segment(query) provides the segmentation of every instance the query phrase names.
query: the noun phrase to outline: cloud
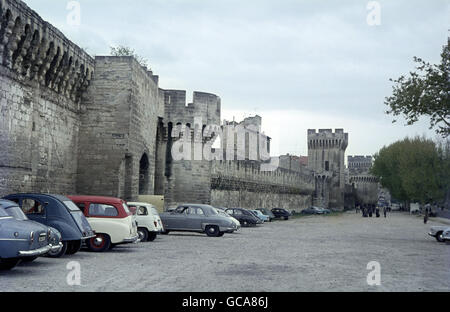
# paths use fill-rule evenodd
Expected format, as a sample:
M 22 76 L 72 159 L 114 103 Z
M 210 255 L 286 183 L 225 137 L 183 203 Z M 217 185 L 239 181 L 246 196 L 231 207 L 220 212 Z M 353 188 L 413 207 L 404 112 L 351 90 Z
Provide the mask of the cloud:
M 449 33 L 450 2 L 443 0 L 427 1 L 381 0 L 381 26 L 370 26 L 366 24 L 367 1 L 289 0 L 135 0 L 131 2 L 104 0 L 81 0 L 82 25 L 77 29 L 66 24 L 66 2 L 49 0 L 25 0 L 28 5 L 60 29 L 72 40 L 92 54 L 108 54 L 110 45 L 124 44 L 131 46 L 142 56 L 148 59 L 153 71 L 160 76 L 160 87 L 168 89 L 186 89 L 190 95 L 194 89 L 221 95 L 224 114 L 228 111 L 266 112 L 262 115 L 268 134 L 279 133 L 280 151 L 297 150 L 304 154 L 304 135 L 299 136 L 303 143 L 290 143 L 285 140 L 286 133 L 278 121 L 288 120 L 296 125 L 303 124 L 313 128 L 342 127 L 350 132 L 349 152 L 373 153 L 382 145 L 408 134 L 423 133 L 433 137 L 433 132 L 427 129 L 426 120 L 413 127 L 404 127 L 399 124 L 391 125 L 391 118 L 385 115 L 384 97 L 391 95 L 391 84 L 388 78 L 395 78 L 415 68 L 411 58 L 416 55 L 433 63 L 439 62 L 441 49 Z M 367 141 L 367 134 L 378 134 L 375 138 Z M 295 126 L 295 132 L 306 130 Z

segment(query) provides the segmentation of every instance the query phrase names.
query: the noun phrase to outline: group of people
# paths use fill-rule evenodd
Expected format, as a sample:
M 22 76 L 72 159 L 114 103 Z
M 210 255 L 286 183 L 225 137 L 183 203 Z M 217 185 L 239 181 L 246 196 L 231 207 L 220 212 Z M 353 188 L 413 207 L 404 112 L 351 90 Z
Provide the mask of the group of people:
M 374 204 L 365 204 L 361 205 L 356 205 L 356 213 L 362 212 L 362 217 L 373 217 L 374 214 L 377 218 L 380 217 L 380 212 L 381 208 L 378 206 Z M 382 208 L 384 217 L 386 218 L 387 216 L 387 212 L 389 211 L 389 207 L 385 205 Z

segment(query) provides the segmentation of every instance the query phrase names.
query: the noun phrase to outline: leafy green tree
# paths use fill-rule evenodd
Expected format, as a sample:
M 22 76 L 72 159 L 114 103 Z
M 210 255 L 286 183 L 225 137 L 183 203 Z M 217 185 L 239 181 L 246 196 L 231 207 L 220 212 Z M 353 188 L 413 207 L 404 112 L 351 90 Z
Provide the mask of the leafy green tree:
M 423 203 L 437 201 L 441 201 L 444 197 L 449 188 L 450 167 L 448 150 L 449 146 L 444 144 L 439 145 L 429 139 L 417 137 L 413 139 L 407 138 L 382 148 L 375 156 L 375 160 L 371 172 L 380 179 L 382 186 L 387 188 L 396 199 L 408 202 L 419 202 Z
M 414 56 L 414 61 L 417 63 L 416 72 L 410 72 L 409 77 L 401 76 L 397 80 L 389 79 L 395 83 L 391 97 L 386 97 L 385 102 L 389 109 L 386 113 L 395 116 L 402 115 L 406 120 L 408 125 L 412 125 L 422 116 L 426 116 L 430 118 L 430 129 L 436 128 L 436 132 L 446 138 L 450 133 L 450 36 L 447 41 L 447 45 L 443 47 L 441 55 L 441 63 L 437 65 L 433 65 L 424 61 L 420 58 Z
M 117 47 L 111 46 L 110 49 L 110 54 L 113 56 L 132 56 L 138 61 L 141 66 L 146 67 L 149 71 L 150 69 L 148 65 L 148 60 L 142 57 L 135 52 L 135 50 L 129 47 L 121 45 L 115 46 Z

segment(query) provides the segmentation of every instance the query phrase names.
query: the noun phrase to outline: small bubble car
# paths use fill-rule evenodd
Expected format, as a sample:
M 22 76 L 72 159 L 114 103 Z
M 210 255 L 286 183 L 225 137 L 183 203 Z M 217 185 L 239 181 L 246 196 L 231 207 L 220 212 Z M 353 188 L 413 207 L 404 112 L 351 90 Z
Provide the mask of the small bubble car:
M 13 268 L 22 260 L 31 257 L 35 257 L 43 255 L 49 252 L 51 248 L 49 242 L 49 238 L 51 234 L 49 228 L 43 225 L 30 222 L 25 222 L 17 220 L 12 216 L 9 215 L 4 208 L 0 204 L 0 270 L 8 270 Z

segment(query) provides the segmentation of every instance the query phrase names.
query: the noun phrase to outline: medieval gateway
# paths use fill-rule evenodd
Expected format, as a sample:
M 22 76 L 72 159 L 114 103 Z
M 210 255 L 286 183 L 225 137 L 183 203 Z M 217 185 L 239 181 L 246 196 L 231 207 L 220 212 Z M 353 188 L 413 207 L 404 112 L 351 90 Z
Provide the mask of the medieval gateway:
M 353 207 L 357 203 L 376 203 L 379 188 L 377 180 L 368 173 L 373 159 L 361 156 L 349 157 L 347 169 L 344 160 L 349 138 L 343 129 L 307 130 L 308 157 L 284 155 L 274 160 L 262 157 L 270 152 L 270 138 L 261 133 L 261 119 L 258 115 L 238 122 L 221 121 L 221 98 L 211 93 L 193 92 L 193 103 L 186 103 L 186 91 L 159 89 L 158 77 L 141 65 L 132 57 L 97 56 L 93 58 L 19 0 L 0 0 L 0 196 L 15 192 L 39 192 L 65 194 L 87 194 L 112 196 L 134 201 L 141 194 L 164 195 L 166 208 L 181 202 L 207 203 L 227 207 L 264 208 L 279 207 L 299 211 L 311 205 L 340 210 Z M 211 149 L 212 143 L 220 132 L 222 149 Z M 203 152 L 210 149 L 216 157 L 209 160 Z M 244 136 L 236 135 L 236 127 L 245 128 Z M 173 157 L 173 150 L 181 151 L 185 157 Z M 231 150 L 232 157 L 221 157 Z M 200 159 L 190 156 L 200 154 Z

